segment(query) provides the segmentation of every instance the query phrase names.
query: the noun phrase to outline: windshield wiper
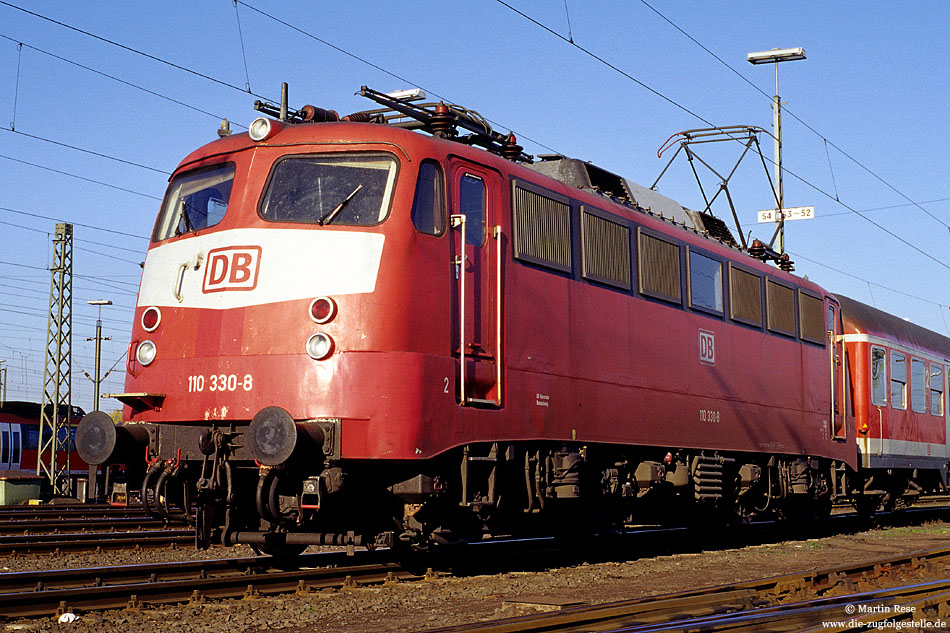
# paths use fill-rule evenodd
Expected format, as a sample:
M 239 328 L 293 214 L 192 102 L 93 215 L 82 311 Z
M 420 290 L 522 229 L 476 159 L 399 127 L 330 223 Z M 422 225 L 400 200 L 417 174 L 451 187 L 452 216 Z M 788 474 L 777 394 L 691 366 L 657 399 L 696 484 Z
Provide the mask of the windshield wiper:
M 178 236 L 184 233 L 180 230 L 180 226 L 183 222 L 185 228 L 185 232 L 191 232 L 195 230 L 192 224 L 188 211 L 187 204 L 184 198 L 178 202 L 179 210 L 178 208 L 177 220 L 175 224 L 175 235 Z
M 321 226 L 332 222 L 336 217 L 364 186 L 360 183 L 353 191 L 329 212 L 319 219 L 318 222 Z

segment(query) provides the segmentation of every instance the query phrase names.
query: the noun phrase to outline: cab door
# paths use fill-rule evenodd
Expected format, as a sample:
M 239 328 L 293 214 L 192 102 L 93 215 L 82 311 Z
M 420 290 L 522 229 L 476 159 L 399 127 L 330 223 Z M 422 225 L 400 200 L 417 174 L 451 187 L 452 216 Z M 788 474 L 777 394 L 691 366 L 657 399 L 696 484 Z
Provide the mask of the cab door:
M 454 354 L 457 360 L 456 383 L 456 400 L 462 406 L 500 407 L 502 403 L 502 302 L 501 256 L 502 234 L 499 220 L 502 206 L 503 180 L 499 173 L 487 167 L 459 159 L 450 161 L 451 198 L 453 246 L 453 310 Z
M 847 393 L 845 381 L 846 369 L 844 365 L 845 354 L 844 339 L 840 317 L 840 308 L 837 302 L 829 298 L 827 305 L 827 341 L 831 380 L 831 401 L 830 422 L 832 438 L 837 439 L 847 439 Z

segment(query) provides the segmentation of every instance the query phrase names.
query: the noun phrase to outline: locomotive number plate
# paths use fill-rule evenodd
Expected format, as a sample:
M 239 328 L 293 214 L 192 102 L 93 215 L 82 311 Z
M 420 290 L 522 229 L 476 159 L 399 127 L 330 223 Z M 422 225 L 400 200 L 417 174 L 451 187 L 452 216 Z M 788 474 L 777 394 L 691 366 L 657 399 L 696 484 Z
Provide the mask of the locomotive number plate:
M 719 423 L 721 418 L 719 410 L 712 410 L 700 409 L 699 414 L 699 418 L 700 422 Z
M 202 392 L 206 390 L 214 392 L 219 391 L 233 392 L 242 390 L 248 392 L 253 389 L 253 378 L 252 374 L 246 374 L 242 377 L 232 374 L 213 374 L 208 376 L 200 375 L 194 375 L 188 376 L 188 392 L 193 393 Z

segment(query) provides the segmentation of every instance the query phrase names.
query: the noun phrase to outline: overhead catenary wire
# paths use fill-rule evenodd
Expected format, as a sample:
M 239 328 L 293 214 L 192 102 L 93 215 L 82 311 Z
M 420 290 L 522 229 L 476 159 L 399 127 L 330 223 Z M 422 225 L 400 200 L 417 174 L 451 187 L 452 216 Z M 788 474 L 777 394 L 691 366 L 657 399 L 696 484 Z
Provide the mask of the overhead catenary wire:
M 225 87 L 245 93 L 249 92 L 233 84 L 164 59 L 135 48 L 95 34 L 60 21 L 13 4 L 4 0 L 0 0 L 0 4 L 48 22 L 129 52 L 212 82 Z M 249 93 L 254 96 L 265 100 L 265 96 Z
M 225 118 L 174 98 L 167 95 L 144 87 L 135 83 L 120 78 L 80 63 L 76 61 L 29 44 L 20 42 L 9 36 L 0 33 L 0 39 L 5 39 L 9 41 L 17 43 L 18 47 L 25 47 L 38 53 L 42 54 L 124 85 L 138 90 L 173 103 L 196 112 L 210 116 L 218 119 Z
M 2 130 L 15 134 L 29 138 L 92 155 L 110 160 L 132 166 L 144 169 L 168 176 L 169 172 L 165 170 L 132 161 L 63 142 L 32 134 L 10 128 L 0 128 Z
M 562 35 L 529 15 L 512 6 L 503 0 L 494 0 L 498 3 L 577 49 L 657 96 L 708 125 L 712 127 L 717 127 L 705 118 L 634 77 L 610 62 L 582 46 L 570 41 Z M 950 265 L 944 262 L 878 223 L 864 215 L 860 212 L 796 173 L 788 169 L 783 165 L 782 171 L 820 194 L 825 196 L 841 205 L 853 213 L 918 253 L 942 267 L 950 271 Z M 838 147 L 828 141 L 832 146 L 841 151 Z M 763 160 L 771 160 L 763 156 Z M 718 59 L 725 64 L 722 60 L 713 54 Z
M 826 145 L 830 145 L 866 172 L 949 230 L 950 225 L 928 211 L 905 194 L 833 142 L 806 122 L 791 110 L 786 107 L 782 111 L 800 123 L 807 129 L 824 141 Z M 724 60 L 651 5 L 645 0 L 640 0 L 641 3 L 706 52 L 739 77 L 746 83 L 771 101 L 775 98 L 763 90 Z M 837 201 L 837 187 L 836 194 L 832 199 Z

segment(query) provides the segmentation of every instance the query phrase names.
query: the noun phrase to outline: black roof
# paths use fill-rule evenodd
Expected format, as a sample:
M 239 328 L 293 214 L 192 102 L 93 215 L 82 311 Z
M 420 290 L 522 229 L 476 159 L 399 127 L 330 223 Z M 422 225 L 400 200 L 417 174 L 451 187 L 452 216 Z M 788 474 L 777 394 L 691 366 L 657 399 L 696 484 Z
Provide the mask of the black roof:
M 937 333 L 908 321 L 842 295 L 835 295 L 840 303 L 846 332 L 861 332 L 897 342 L 905 346 L 935 355 L 950 361 L 950 338 Z
M 0 414 L 11 415 L 39 421 L 40 417 L 41 403 L 18 401 L 6 401 L 0 409 Z M 72 406 L 72 417 L 81 417 L 86 414 L 80 407 Z M 66 405 L 64 404 L 60 406 L 65 409 Z

